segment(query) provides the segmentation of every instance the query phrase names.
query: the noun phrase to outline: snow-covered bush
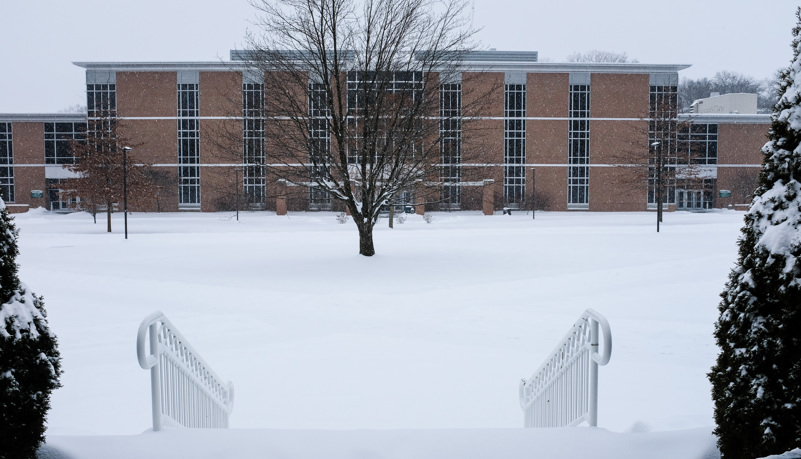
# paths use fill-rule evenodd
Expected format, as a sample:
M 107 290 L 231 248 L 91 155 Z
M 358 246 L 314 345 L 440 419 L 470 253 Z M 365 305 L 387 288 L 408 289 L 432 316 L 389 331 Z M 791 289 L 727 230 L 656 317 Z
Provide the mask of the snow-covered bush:
M 423 219 L 424 219 L 426 223 L 432 223 L 434 219 L 434 215 L 430 214 L 427 213 L 423 215 Z
M 739 243 L 739 260 L 731 272 L 719 306 L 720 316 L 716 325 L 715 336 L 721 351 L 709 376 L 712 384 L 718 445 L 724 458 L 755 458 L 785 452 L 801 445 L 801 311 L 801 52 L 801 9 L 798 11 L 799 22 L 793 31 L 794 61 L 782 75 L 780 100 L 775 108 L 768 141 L 762 150 L 765 156 L 758 189 L 747 215 Z
M 403 213 L 398 213 L 395 218 L 397 222 L 397 223 L 402 224 L 407 220 L 407 214 Z
M 797 448 L 782 454 L 776 455 L 772 455 L 760 459 L 801 459 L 801 448 Z
M 51 391 L 60 386 L 61 363 L 55 336 L 49 331 L 42 297 L 36 296 L 19 280 L 16 259 L 18 254 L 16 229 L 4 203 L 0 199 L 0 458 L 26 459 L 35 457 L 36 451 L 44 439 L 46 413 L 49 409 Z
M 344 224 L 348 222 L 349 217 L 346 212 L 340 212 L 340 213 L 336 215 L 337 222 L 340 224 Z

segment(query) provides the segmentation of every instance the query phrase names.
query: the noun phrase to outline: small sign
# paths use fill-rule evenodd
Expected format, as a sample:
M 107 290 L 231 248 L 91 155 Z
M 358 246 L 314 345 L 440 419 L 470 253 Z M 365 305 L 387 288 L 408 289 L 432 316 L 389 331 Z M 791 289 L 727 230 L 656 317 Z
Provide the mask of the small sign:
M 729 190 L 725 190 L 721 189 L 720 191 L 719 189 L 719 197 L 724 198 L 730 198 L 731 196 L 731 191 Z
M 31 190 L 30 195 L 31 193 L 31 198 L 43 198 L 43 191 L 41 190 Z

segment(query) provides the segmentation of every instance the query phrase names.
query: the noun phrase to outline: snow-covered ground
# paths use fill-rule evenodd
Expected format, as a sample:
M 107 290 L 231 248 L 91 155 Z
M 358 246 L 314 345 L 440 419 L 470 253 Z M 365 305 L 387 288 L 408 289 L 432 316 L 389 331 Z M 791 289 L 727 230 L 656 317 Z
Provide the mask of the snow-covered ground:
M 281 217 L 268 213 L 242 213 L 238 222 L 231 213 L 130 214 L 128 241 L 122 238 L 122 215 L 114 215 L 114 234 L 106 234 L 104 219 L 95 224 L 87 214 L 58 215 L 36 209 L 15 218 L 20 231 L 20 278 L 45 299 L 51 329 L 58 335 L 65 373 L 52 401 L 48 434 L 51 457 L 93 458 L 98 457 L 145 457 L 145 453 L 185 451 L 184 457 L 267 457 L 353 457 L 531 457 L 575 457 L 585 449 L 605 452 L 600 457 L 705 457 L 714 449 L 712 403 L 706 375 L 717 353 L 712 334 L 720 294 L 734 261 L 743 212 L 667 213 L 660 233 L 656 233 L 654 213 L 548 213 L 484 216 L 477 213 L 435 213 L 430 225 L 414 214 L 391 230 L 383 219 L 375 234 L 376 257 L 360 257 L 354 224 L 338 224 L 334 213 L 296 213 Z M 140 321 L 154 310 L 162 310 L 220 375 L 234 382 L 237 396 L 229 432 L 172 431 L 150 433 L 149 373 L 137 366 L 134 337 Z M 614 343 L 610 365 L 600 368 L 599 428 L 523 430 L 517 382 L 535 370 L 581 313 L 590 306 L 608 318 Z

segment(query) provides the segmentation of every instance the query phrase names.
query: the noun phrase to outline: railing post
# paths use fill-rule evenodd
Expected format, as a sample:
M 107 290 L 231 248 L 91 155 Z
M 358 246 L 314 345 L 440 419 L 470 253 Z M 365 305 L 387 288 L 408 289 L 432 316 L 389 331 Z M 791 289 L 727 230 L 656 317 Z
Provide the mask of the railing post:
M 599 323 L 591 316 L 586 319 L 590 321 L 590 357 L 589 394 L 589 399 L 588 424 L 592 427 L 597 427 L 598 386 L 598 363 L 591 357 L 598 354 L 599 342 Z
M 149 325 L 150 350 L 150 354 L 157 359 L 157 363 L 151 368 L 151 381 L 152 403 L 153 430 L 157 431 L 161 430 L 161 400 L 160 363 L 159 365 L 160 356 L 158 339 L 159 327 L 159 322 L 157 321 Z
M 137 334 L 137 358 L 141 368 L 151 370 L 151 394 L 153 431 L 161 430 L 166 419 L 185 427 L 228 427 L 228 419 L 233 407 L 233 384 L 228 382 L 226 391 L 222 389 L 224 384 L 173 325 L 161 312 L 155 312 L 144 319 L 140 325 Z

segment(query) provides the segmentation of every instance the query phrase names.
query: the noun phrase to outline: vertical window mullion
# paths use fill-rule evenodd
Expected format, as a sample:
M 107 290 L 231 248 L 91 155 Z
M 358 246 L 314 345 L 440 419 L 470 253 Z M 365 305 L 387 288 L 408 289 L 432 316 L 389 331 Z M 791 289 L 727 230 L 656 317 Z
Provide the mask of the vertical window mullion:
M 568 171 L 568 209 L 587 209 L 589 205 L 589 149 L 590 127 L 589 121 L 590 107 L 590 86 L 584 84 L 570 85 L 569 107 L 568 160 L 569 166 Z
M 442 198 L 442 207 L 448 210 L 460 209 L 461 200 L 461 161 L 461 83 L 447 83 L 440 86 L 441 102 L 440 112 L 441 118 L 440 131 L 442 164 L 440 176 L 443 185 Z
M 678 162 L 677 154 L 679 136 L 676 117 L 677 86 L 652 85 L 650 87 L 650 98 L 649 145 L 659 141 L 667 144 L 657 147 L 649 146 L 648 205 L 657 206 L 656 185 L 656 176 L 657 148 L 662 148 L 663 172 L 667 177 L 662 176 L 662 190 L 665 204 L 675 204 L 676 176 L 676 170 Z M 672 121 L 665 116 L 665 110 L 671 110 Z M 663 125 L 657 126 L 656 120 L 668 121 Z
M 328 98 L 325 85 L 320 83 L 309 83 L 309 96 L 308 105 L 309 118 L 309 134 L 310 144 L 309 161 L 312 166 L 311 174 L 318 179 L 326 179 L 330 173 L 330 169 L 327 163 L 330 153 L 331 143 L 327 125 L 330 117 Z M 331 199 L 329 195 L 318 187 L 312 186 L 309 190 L 309 208 L 316 210 L 325 210 L 330 209 Z
M 180 195 L 179 207 L 190 208 L 197 208 L 200 204 L 200 178 L 199 155 L 199 129 L 197 104 L 198 100 L 198 84 L 178 84 L 178 134 L 179 150 L 178 159 L 179 167 L 179 181 Z
M 504 113 L 505 123 L 504 184 L 504 200 L 506 205 L 514 205 L 523 206 L 525 199 L 525 175 L 524 168 L 526 153 L 525 149 L 526 131 L 525 108 L 526 84 L 505 84 L 505 108 Z
M 265 173 L 265 158 L 263 132 L 263 105 L 264 99 L 263 84 L 255 83 L 243 83 L 243 162 L 244 166 L 243 175 L 243 187 L 244 193 L 250 205 L 261 208 L 264 202 L 266 182 Z
M 0 123 L 0 196 L 6 202 L 15 202 L 14 170 L 12 132 L 12 123 Z

